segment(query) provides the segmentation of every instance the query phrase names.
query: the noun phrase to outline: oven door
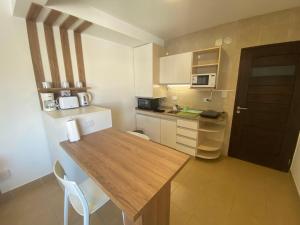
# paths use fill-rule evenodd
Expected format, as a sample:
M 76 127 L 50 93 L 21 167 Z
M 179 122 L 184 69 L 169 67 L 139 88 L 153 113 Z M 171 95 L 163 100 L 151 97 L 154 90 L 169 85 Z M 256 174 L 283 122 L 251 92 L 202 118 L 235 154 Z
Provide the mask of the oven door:
M 151 110 L 152 106 L 151 108 L 151 100 L 149 99 L 145 99 L 139 98 L 138 101 L 138 108 L 142 109 L 146 109 Z
M 210 77 L 209 75 L 194 75 L 192 81 L 192 85 L 203 86 L 207 86 L 209 85 L 209 81 Z

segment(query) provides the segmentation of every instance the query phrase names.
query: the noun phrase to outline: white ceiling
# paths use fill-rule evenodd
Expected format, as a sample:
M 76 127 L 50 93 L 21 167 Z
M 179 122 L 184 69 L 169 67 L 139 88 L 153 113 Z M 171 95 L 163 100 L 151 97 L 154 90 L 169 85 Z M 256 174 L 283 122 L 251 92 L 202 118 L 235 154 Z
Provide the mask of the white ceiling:
M 300 0 L 78 0 L 80 2 L 96 8 L 113 16 L 166 40 L 203 29 L 249 17 L 290 8 L 300 6 Z M 60 2 L 65 1 L 69 2 L 72 0 L 59 0 Z

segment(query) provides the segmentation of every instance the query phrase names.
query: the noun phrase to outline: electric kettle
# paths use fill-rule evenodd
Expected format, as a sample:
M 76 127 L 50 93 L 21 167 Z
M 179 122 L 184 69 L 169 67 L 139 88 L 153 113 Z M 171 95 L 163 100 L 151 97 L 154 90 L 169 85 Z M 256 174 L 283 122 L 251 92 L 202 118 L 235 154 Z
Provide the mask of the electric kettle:
M 91 93 L 87 92 L 81 92 L 77 93 L 79 100 L 80 107 L 81 106 L 86 106 L 90 105 L 91 100 L 92 102 L 92 97 Z

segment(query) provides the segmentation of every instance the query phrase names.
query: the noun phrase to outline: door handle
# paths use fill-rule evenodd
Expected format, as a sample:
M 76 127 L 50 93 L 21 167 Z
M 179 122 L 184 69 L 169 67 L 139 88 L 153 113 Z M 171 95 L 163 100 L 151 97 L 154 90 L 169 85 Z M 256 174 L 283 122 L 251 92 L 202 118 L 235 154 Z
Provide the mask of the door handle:
M 237 108 L 236 113 L 239 114 L 241 110 L 247 110 L 249 108 L 237 106 Z

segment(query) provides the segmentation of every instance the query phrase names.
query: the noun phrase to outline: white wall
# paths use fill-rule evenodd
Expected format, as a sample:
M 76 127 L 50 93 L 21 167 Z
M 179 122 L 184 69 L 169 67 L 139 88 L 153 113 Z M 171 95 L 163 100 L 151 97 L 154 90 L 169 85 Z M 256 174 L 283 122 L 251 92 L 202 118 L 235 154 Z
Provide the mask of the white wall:
M 300 132 L 299 134 L 298 141 L 297 145 L 293 159 L 293 160 L 291 168 L 291 172 L 297 188 L 299 194 L 300 196 Z
M 15 18 L 10 15 L 10 0 L 0 1 L 0 26 L 2 30 L 0 34 L 0 76 L 1 80 L 0 85 L 0 97 L 1 95 L 0 107 L 0 169 L 7 168 L 11 170 L 11 177 L 4 181 L 0 181 L 0 188 L 2 192 L 5 192 L 19 186 L 45 175 L 51 172 L 51 167 L 46 139 L 43 127 L 39 103 L 35 85 L 34 76 L 29 47 L 25 22 L 23 19 Z
M 94 97 L 93 104 L 100 105 L 112 109 L 112 115 L 113 127 L 123 130 L 131 130 L 135 129 L 135 108 L 134 85 L 133 62 L 133 50 L 132 48 L 101 39 L 96 38 L 88 35 L 83 35 L 82 39 L 83 45 L 83 50 L 86 73 L 87 86 L 92 87 L 91 91 Z

